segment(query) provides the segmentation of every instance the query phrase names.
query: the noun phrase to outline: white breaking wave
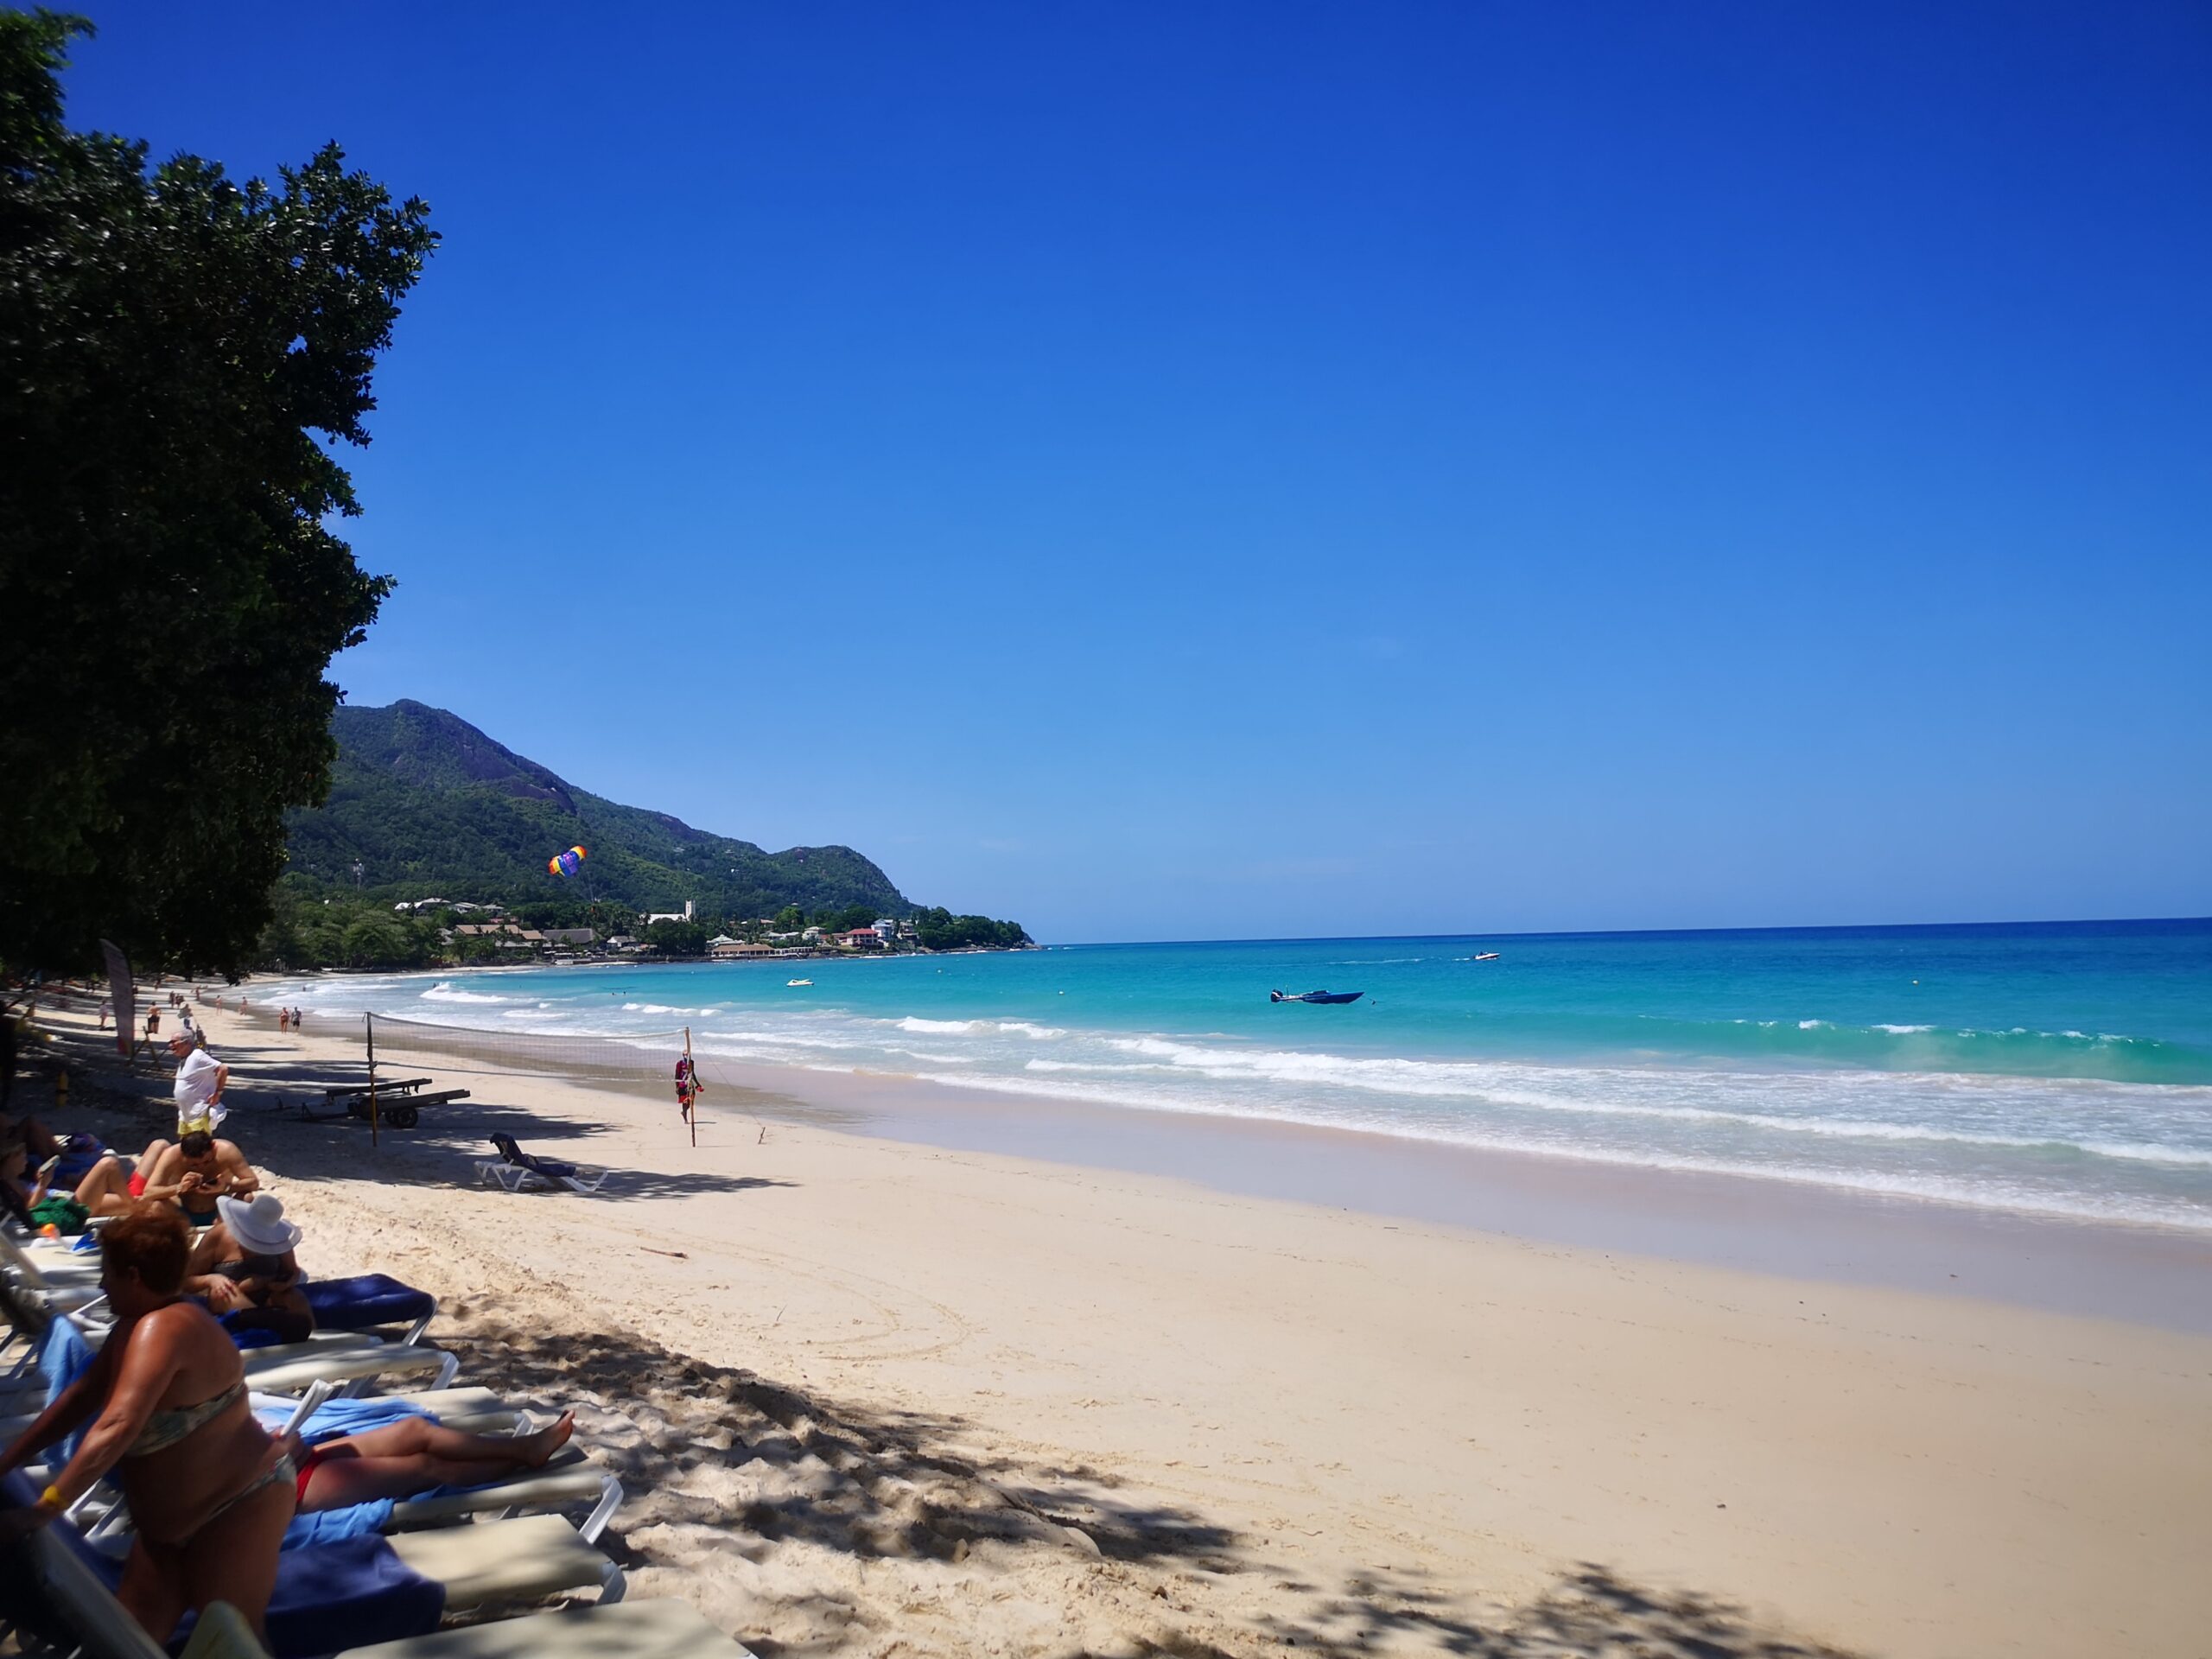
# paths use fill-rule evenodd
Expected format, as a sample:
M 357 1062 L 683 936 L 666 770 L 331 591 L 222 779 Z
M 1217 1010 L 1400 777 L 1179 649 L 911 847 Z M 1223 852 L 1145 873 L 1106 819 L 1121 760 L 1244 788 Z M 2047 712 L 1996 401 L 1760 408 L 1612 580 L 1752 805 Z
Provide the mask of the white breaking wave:
M 1022 1020 L 1000 1020 L 983 1018 L 956 1020 L 932 1020 L 918 1016 L 907 1016 L 893 1022 L 901 1031 L 914 1033 L 976 1034 L 995 1031 L 1009 1032 L 1040 1040 L 1051 1040 L 1068 1035 L 1064 1028 L 1046 1027 Z
M 466 1004 L 500 1004 L 508 1001 L 508 998 L 494 995 L 478 994 L 454 988 L 448 983 L 442 982 L 420 993 L 421 999 Z

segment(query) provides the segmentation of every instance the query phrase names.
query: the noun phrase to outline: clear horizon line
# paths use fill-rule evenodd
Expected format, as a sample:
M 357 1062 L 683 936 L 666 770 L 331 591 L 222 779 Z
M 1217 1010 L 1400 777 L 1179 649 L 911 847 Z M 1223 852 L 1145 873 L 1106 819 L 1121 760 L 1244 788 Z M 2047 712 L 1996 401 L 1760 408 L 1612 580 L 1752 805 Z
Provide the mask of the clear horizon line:
M 2158 925 L 2212 925 L 2212 915 L 2186 916 L 2104 917 L 1939 922 L 1764 925 L 1738 926 L 1542 930 L 1516 932 L 1465 931 L 1421 934 L 1306 935 L 1201 938 L 1037 941 L 1038 948 L 1115 948 L 1228 944 L 1346 944 L 1381 941 L 1513 940 L 1792 932 L 1848 932 Z

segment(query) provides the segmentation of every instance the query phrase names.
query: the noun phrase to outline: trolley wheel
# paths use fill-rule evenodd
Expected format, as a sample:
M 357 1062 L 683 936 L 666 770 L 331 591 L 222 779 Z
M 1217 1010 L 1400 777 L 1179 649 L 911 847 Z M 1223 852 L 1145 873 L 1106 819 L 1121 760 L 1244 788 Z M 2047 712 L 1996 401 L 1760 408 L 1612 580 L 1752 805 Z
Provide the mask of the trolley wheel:
M 414 1103 L 398 1101 L 384 1109 L 384 1120 L 397 1129 L 410 1129 L 417 1125 L 420 1111 Z

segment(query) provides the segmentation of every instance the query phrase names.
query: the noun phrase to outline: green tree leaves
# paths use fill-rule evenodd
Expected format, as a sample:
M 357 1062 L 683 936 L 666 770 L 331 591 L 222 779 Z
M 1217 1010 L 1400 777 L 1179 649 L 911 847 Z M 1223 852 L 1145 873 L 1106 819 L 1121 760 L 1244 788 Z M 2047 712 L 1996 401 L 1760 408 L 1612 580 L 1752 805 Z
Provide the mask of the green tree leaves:
M 1025 929 L 1014 921 L 999 921 L 979 916 L 955 916 L 941 906 L 919 911 L 915 917 L 918 941 L 926 950 L 947 950 L 971 946 L 1012 947 L 1032 943 Z
M 334 751 L 327 724 L 339 692 L 322 677 L 333 653 L 362 637 L 391 582 L 363 571 L 327 521 L 358 511 L 348 477 L 324 445 L 365 442 L 373 363 L 436 239 L 421 200 L 398 203 L 329 146 L 276 182 L 232 183 L 218 164 L 182 156 L 148 173 L 143 146 L 64 127 L 58 78 L 68 38 L 88 26 L 45 12 L 0 15 L 0 957 L 52 968 L 85 964 L 105 933 L 136 957 L 187 969 L 236 969 L 270 916 L 270 887 L 283 862 L 283 809 L 321 799 Z

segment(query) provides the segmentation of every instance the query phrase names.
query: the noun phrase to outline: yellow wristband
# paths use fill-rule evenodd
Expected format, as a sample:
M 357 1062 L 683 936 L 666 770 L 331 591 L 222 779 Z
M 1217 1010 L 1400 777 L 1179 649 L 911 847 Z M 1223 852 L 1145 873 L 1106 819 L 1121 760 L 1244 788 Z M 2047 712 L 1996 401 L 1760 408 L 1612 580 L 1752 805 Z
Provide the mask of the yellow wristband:
M 67 1504 L 56 1484 L 50 1484 L 42 1492 L 39 1500 L 40 1505 L 58 1514 L 66 1509 Z

